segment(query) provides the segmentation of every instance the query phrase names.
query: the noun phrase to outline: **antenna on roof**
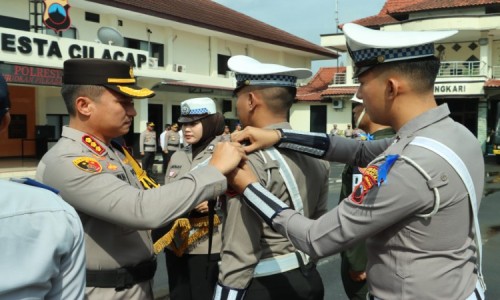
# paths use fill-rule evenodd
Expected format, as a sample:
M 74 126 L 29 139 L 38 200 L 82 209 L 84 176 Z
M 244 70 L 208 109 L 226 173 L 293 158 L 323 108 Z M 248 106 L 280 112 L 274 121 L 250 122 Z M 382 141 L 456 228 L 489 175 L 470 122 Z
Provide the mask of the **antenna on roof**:
M 339 27 L 338 29 L 339 25 L 339 15 L 338 4 L 338 0 L 336 0 L 335 18 L 336 29 L 336 33 L 338 33 Z

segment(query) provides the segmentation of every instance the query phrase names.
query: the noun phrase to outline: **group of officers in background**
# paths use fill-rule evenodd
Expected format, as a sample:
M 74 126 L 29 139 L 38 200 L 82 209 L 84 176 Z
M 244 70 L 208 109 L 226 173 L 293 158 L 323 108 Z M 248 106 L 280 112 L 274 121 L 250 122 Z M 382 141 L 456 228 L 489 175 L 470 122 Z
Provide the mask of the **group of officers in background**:
M 157 269 L 156 254 L 167 250 L 174 256 L 166 263 L 181 265 L 177 272 L 169 272 L 171 299 L 324 299 L 324 285 L 316 267 L 317 259 L 341 252 L 353 294 L 370 299 L 484 299 L 485 288 L 481 267 L 481 241 L 477 215 L 484 184 L 484 167 L 481 148 L 476 138 L 463 126 L 451 120 L 448 105 L 437 106 L 433 93 L 433 85 L 439 69 L 439 61 L 434 55 L 434 42 L 454 35 L 456 31 L 408 32 L 386 32 L 373 30 L 354 24 L 345 24 L 343 30 L 360 85 L 356 97 L 363 100 L 354 113 L 358 126 L 367 132 L 366 138 L 361 140 L 293 130 L 287 120 L 296 92 L 296 81 L 312 76 L 311 70 L 264 63 L 240 54 L 229 58 L 228 67 L 235 72 L 236 86 L 234 93 L 239 118 L 244 128 L 222 141 L 224 121 L 211 98 L 189 99 L 180 104 L 185 148 L 176 147 L 167 167 L 164 185 L 159 185 L 144 172 L 128 150 L 112 140 L 128 132 L 136 113 L 132 99 L 152 98 L 155 92 L 137 85 L 132 66 L 128 62 L 96 59 L 71 59 L 64 62 L 61 93 L 70 117 L 69 125 L 63 128 L 61 139 L 44 155 L 37 168 L 36 179 L 71 206 L 59 204 L 62 218 L 69 220 L 40 229 L 51 233 L 57 226 L 63 238 L 55 240 L 50 248 L 39 248 L 29 256 L 37 257 L 38 263 L 25 270 L 14 268 L 1 274 L 20 272 L 14 280 L 0 280 L 0 295 L 12 298 L 133 299 L 154 299 L 152 280 Z M 335 208 L 327 210 L 329 166 L 328 160 L 353 165 L 343 173 L 354 181 L 343 189 L 344 197 Z M 14 256 L 17 248 L 30 248 L 31 235 L 25 241 L 22 236 L 3 244 L 3 258 L 16 262 L 24 260 Z M 141 142 L 141 153 L 156 152 L 156 136 L 150 125 Z M 354 265 L 350 251 L 361 244 L 366 251 Z M 164 151 L 178 138 L 168 138 L 165 132 Z M 56 259 L 54 253 L 69 253 L 65 260 Z M 83 226 L 74 223 L 75 209 Z M 32 227 L 30 222 L 18 223 L 19 228 Z M 82 229 L 85 243 L 85 258 L 82 252 Z M 368 289 L 356 285 L 366 279 Z M 0 200 L 13 197 L 3 193 Z M 85 279 L 81 269 L 85 260 Z

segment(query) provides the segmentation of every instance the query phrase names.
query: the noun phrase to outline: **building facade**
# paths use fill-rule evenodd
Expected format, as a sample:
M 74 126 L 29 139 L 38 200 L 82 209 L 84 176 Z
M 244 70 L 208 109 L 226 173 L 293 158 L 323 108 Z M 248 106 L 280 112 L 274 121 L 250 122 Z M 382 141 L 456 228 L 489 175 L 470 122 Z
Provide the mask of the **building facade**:
M 157 93 L 154 98 L 134 102 L 138 114 L 134 121 L 133 130 L 124 138 L 129 145 L 136 145 L 139 132 L 144 131 L 146 121 L 154 121 L 160 134 L 164 123 L 175 123 L 180 113 L 180 102 L 188 98 L 206 96 L 215 99 L 219 111 L 223 112 L 230 125 L 237 123 L 232 91 L 235 85 L 234 74 L 227 69 L 227 61 L 231 55 L 245 54 L 265 62 L 282 64 L 293 67 L 310 67 L 312 60 L 337 58 L 335 52 L 309 42 L 211 1 L 197 0 L 134 1 L 130 0 L 66 0 L 54 1 L 32 0 L 3 0 L 5 9 L 0 12 L 0 69 L 9 84 L 12 105 L 11 109 L 12 123 L 0 151 L 0 157 L 41 156 L 59 136 L 63 125 L 68 124 L 69 117 L 60 94 L 62 67 L 66 59 L 83 57 L 104 58 L 130 61 L 134 66 L 134 73 L 140 85 L 153 89 Z M 57 25 L 65 25 L 68 29 L 58 30 Z
M 478 139 L 486 150 L 486 141 L 488 132 L 495 126 L 499 118 L 500 110 L 500 43 L 500 0 L 455 0 L 451 1 L 407 0 L 388 0 L 377 15 L 354 21 L 355 23 L 375 29 L 390 31 L 405 31 L 458 30 L 457 34 L 445 40 L 435 44 L 435 52 L 441 59 L 441 68 L 435 84 L 435 94 L 438 104 L 447 103 L 451 111 L 451 117 L 466 126 Z M 345 74 L 338 74 L 324 93 L 323 97 L 327 97 L 357 83 L 352 79 L 352 62 L 347 58 Z M 341 51 L 346 51 L 345 44 L 345 37 L 341 34 L 322 35 L 321 45 Z

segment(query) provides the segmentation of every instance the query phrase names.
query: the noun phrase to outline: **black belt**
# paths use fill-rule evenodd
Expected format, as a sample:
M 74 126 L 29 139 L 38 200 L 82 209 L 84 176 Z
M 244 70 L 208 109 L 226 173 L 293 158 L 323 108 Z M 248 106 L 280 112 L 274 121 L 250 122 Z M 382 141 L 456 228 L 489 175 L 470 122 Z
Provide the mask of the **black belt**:
M 118 291 L 130 288 L 136 284 L 142 282 L 147 281 L 153 278 L 157 267 L 156 257 L 153 257 L 151 260 L 143 262 L 131 267 L 124 267 L 112 270 L 86 270 L 86 286 L 89 287 L 110 288 L 114 288 Z

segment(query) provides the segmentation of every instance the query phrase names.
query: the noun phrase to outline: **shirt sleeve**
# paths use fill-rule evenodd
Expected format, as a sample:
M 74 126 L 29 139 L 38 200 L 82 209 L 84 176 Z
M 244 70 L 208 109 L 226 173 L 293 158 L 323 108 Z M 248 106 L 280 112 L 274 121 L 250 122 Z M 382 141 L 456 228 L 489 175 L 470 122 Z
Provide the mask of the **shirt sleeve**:
M 227 180 L 215 167 L 208 165 L 189 172 L 176 181 L 153 189 L 145 190 L 137 188 L 109 173 L 90 173 L 79 169 L 71 162 L 75 157 L 57 157 L 50 161 L 41 161 L 37 171 L 37 179 L 51 186 L 58 187 L 64 199 L 79 211 L 99 219 L 112 223 L 136 229 L 147 229 L 156 228 L 169 222 L 191 209 L 204 199 L 213 199 L 224 193 L 227 187 Z
M 432 208 L 434 196 L 423 177 L 412 167 L 398 160 L 391 169 L 385 182 L 379 187 L 375 185 L 369 190 L 361 203 L 354 202 L 351 195 L 332 210 L 317 220 L 311 220 L 290 209 L 281 211 L 273 220 L 273 225 L 276 230 L 290 239 L 294 246 L 315 258 L 325 257 L 339 252 L 351 246 L 355 243 L 377 233 L 409 216 Z

